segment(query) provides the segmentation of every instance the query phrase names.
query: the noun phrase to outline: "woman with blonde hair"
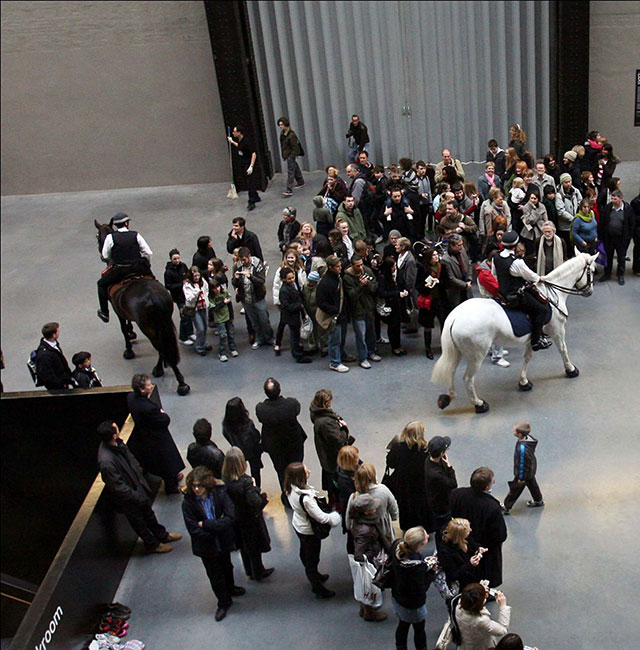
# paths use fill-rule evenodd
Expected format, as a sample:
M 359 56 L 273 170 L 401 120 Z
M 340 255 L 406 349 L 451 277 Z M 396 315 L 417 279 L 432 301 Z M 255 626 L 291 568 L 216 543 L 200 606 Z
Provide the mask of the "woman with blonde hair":
M 387 486 L 377 483 L 376 469 L 372 463 L 364 462 L 356 469 L 354 480 L 355 492 L 351 495 L 347 504 L 347 511 L 345 521 L 346 528 L 350 528 L 350 517 L 349 510 L 355 498 L 362 494 L 368 494 L 379 501 L 379 505 L 377 509 L 377 517 L 381 531 L 388 543 L 392 542 L 394 538 L 393 521 L 398 521 L 399 511 L 396 499 Z
M 423 558 L 419 552 L 428 542 L 429 536 L 423 527 L 419 526 L 407 530 L 402 541 L 396 539 L 391 548 L 392 592 L 392 602 L 394 611 L 399 620 L 395 635 L 396 648 L 407 648 L 409 628 L 413 625 L 415 646 L 418 650 L 427 648 L 425 621 L 427 613 L 426 602 L 426 593 L 429 586 L 434 579 L 437 563 L 433 557 Z
M 271 551 L 269 534 L 263 516 L 263 510 L 267 503 L 266 495 L 257 488 L 254 479 L 246 474 L 247 464 L 244 454 L 239 447 L 232 446 L 225 454 L 222 470 L 222 477 L 226 485 L 228 494 L 235 507 L 234 527 L 236 534 L 236 544 L 240 551 L 246 575 L 253 580 L 260 581 L 273 573 L 274 568 L 265 568 L 262 562 L 261 554 Z
M 424 478 L 424 470 L 427 457 L 427 442 L 424 435 L 425 431 L 424 425 L 418 421 L 412 421 L 406 425 L 400 435 L 393 438 L 388 445 L 387 462 L 388 468 L 394 470 L 390 478 L 391 483 L 390 487 L 398 502 L 400 526 L 405 531 L 415 526 L 423 526 L 428 530 L 434 530 L 433 514 L 427 502 Z
M 337 508 L 341 514 L 343 533 L 347 533 L 347 554 L 353 554 L 353 540 L 346 526 L 345 520 L 349 499 L 355 491 L 355 474 L 356 470 L 362 463 L 359 457 L 359 449 L 352 445 L 345 445 L 338 451 L 337 462 L 338 468 L 336 481 L 337 483 Z
M 446 577 L 447 584 L 453 596 L 457 595 L 468 584 L 478 581 L 481 577 L 477 569 L 483 554 L 487 549 L 479 547 L 471 535 L 472 530 L 469 520 L 462 518 L 454 518 L 447 525 L 442 534 L 442 538 L 437 543 L 438 562 Z

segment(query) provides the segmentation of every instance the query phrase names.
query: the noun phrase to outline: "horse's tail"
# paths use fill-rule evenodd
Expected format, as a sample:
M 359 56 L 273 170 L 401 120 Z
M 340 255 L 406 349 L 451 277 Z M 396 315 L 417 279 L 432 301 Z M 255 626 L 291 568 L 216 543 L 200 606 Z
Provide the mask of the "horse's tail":
M 431 382 L 436 385 L 440 385 L 450 387 L 453 375 L 460 361 L 461 355 L 453 339 L 451 331 L 456 319 L 449 316 L 446 320 L 442 333 L 441 340 L 442 353 L 434 367 L 431 378 Z
M 154 325 L 158 352 L 162 355 L 165 366 L 177 366 L 180 360 L 180 356 L 175 326 L 172 319 L 173 303 L 170 301 L 161 300 L 163 301 L 154 300 L 149 307 L 149 314 L 150 320 Z

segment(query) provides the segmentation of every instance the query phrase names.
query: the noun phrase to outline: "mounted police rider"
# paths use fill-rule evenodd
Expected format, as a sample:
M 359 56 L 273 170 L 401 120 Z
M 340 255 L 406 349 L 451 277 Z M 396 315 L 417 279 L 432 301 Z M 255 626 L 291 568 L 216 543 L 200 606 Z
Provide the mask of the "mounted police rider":
M 509 308 L 518 309 L 526 313 L 530 318 L 532 330 L 531 337 L 531 346 L 534 351 L 549 348 L 553 342 L 545 336 L 542 331 L 547 312 L 547 306 L 542 303 L 526 289 L 529 283 L 535 283 L 546 280 L 544 276 L 540 276 L 529 268 L 523 259 L 515 257 L 514 249 L 519 240 L 518 234 L 513 230 L 504 234 L 502 242 L 504 248 L 499 255 L 494 255 L 492 263 L 492 273 L 498 279 L 500 293 L 505 299 Z
M 115 232 L 106 235 L 100 257 L 110 265 L 97 283 L 100 308 L 97 313 L 98 317 L 105 322 L 109 322 L 108 291 L 110 286 L 132 275 L 143 275 L 151 273 L 150 266 L 152 251 L 147 243 L 139 233 L 128 229 L 130 218 L 125 213 L 118 213 L 110 220 Z

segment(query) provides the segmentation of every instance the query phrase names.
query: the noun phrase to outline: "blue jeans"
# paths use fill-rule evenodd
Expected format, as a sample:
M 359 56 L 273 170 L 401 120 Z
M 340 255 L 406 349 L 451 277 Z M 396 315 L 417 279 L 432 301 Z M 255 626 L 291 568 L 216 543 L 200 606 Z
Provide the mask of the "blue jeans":
M 293 191 L 294 182 L 297 184 L 303 184 L 304 180 L 299 166 L 296 160 L 296 156 L 292 156 L 286 159 L 287 167 L 287 178 L 286 191 Z
M 357 357 L 360 363 L 367 359 L 368 356 L 375 353 L 375 329 L 372 317 L 359 320 L 354 319 L 352 321 L 356 342 Z
M 179 338 L 182 342 L 188 340 L 193 333 L 193 324 L 192 319 L 188 316 L 186 316 L 179 310 L 180 315 L 179 332 Z M 184 308 L 184 303 L 180 304 L 177 304 L 178 309 L 181 310 Z
M 219 336 L 219 345 L 218 347 L 219 355 L 225 354 L 227 342 L 230 351 L 236 351 L 235 338 L 235 329 L 233 321 L 230 320 L 225 322 L 217 322 L 216 326 Z
M 256 342 L 260 345 L 268 344 L 274 339 L 273 331 L 271 326 L 267 309 L 266 300 L 263 299 L 255 303 L 251 303 L 247 302 L 243 303 L 246 315 L 248 316 L 255 331 Z
M 338 321 L 333 331 L 329 333 L 327 342 L 328 346 L 328 352 L 331 366 L 337 366 L 341 364 L 341 356 L 346 336 L 347 323 L 345 322 Z
M 206 309 L 197 309 L 195 314 L 192 319 L 196 332 L 195 348 L 198 352 L 205 351 L 206 337 L 208 317 Z
M 354 143 L 349 145 L 349 162 L 352 163 L 356 162 L 356 158 L 359 152 L 358 145 Z M 368 153 L 369 149 L 369 145 L 367 143 L 362 149 Z

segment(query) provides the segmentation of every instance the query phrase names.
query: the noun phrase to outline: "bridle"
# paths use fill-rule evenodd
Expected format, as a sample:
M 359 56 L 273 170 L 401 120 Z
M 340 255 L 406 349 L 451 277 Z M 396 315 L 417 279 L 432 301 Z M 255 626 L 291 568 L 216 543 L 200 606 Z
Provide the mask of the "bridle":
M 593 280 L 591 266 L 590 262 L 585 265 L 581 274 L 576 280 L 573 287 L 570 288 L 555 284 L 545 280 L 543 283 L 548 287 L 569 295 L 574 295 L 589 296 L 593 288 Z M 576 286 L 581 279 L 586 275 L 586 284 L 582 289 L 578 289 Z

